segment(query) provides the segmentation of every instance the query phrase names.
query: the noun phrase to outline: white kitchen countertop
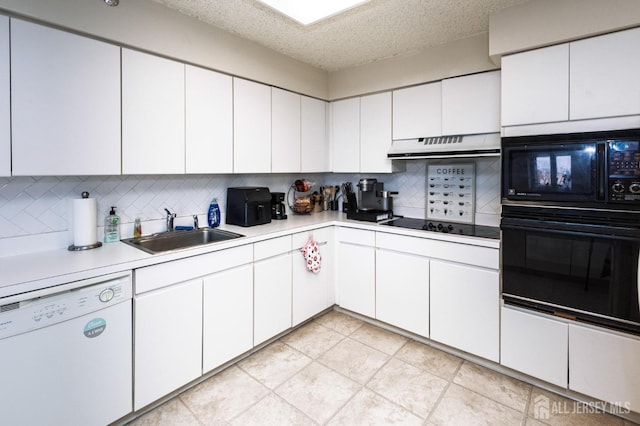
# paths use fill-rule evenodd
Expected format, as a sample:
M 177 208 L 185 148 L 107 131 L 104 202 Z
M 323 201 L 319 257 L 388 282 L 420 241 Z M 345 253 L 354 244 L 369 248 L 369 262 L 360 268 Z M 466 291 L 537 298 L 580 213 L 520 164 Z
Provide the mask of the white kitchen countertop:
M 431 239 L 447 241 L 499 249 L 500 241 L 496 239 L 470 237 L 384 226 L 377 223 L 348 220 L 343 212 L 323 212 L 306 215 L 290 214 L 286 220 L 274 221 L 268 224 L 250 227 L 223 225 L 219 228 L 242 234 L 246 237 L 193 248 L 152 255 L 121 242 L 104 244 L 100 248 L 77 252 L 60 249 L 0 258 L 0 298 L 59 285 L 96 276 L 133 269 L 251 243 L 292 233 L 315 229 L 320 227 L 337 225 Z

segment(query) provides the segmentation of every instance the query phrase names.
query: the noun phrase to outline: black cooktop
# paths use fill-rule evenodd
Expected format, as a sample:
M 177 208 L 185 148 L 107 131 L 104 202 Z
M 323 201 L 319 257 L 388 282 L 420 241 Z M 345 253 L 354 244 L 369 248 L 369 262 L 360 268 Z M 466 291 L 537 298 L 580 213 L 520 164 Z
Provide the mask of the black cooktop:
M 381 223 L 382 225 L 435 232 L 439 232 L 451 234 L 496 239 L 500 239 L 500 231 L 499 227 L 495 227 L 476 225 L 456 223 L 440 222 L 426 219 L 408 218 L 397 218 L 387 222 Z

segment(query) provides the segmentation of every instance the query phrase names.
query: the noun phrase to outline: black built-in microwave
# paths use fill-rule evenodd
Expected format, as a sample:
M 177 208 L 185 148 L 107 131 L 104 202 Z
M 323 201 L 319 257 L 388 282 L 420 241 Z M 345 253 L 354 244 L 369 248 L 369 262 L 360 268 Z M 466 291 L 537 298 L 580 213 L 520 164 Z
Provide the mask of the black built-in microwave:
M 502 199 L 505 204 L 512 202 L 538 204 L 621 209 L 630 210 L 640 209 L 640 129 L 614 131 L 510 137 L 502 137 Z

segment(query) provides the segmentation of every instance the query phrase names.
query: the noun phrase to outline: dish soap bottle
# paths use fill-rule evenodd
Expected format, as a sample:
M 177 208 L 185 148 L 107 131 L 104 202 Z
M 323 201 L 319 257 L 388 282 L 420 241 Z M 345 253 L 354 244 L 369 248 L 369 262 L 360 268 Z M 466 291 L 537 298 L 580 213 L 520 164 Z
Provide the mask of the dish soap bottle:
M 216 198 L 214 197 L 211 202 L 209 207 L 208 214 L 208 223 L 209 227 L 214 228 L 219 226 L 221 221 L 220 216 L 220 211 L 218 203 Z
M 115 212 L 116 207 L 112 206 L 108 216 L 105 217 L 104 238 L 104 243 L 112 242 L 116 242 L 120 240 L 120 220 L 119 216 Z
M 133 234 L 134 238 L 140 238 L 142 235 L 142 228 L 140 216 L 137 216 L 134 221 L 134 227 Z

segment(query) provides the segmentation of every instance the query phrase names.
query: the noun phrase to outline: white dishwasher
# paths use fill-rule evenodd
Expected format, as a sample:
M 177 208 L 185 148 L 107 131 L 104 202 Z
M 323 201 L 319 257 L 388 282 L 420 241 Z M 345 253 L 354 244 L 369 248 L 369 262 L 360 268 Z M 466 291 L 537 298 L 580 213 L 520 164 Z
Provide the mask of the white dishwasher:
M 5 425 L 107 425 L 132 411 L 132 276 L 130 270 L 0 299 L 0 424 Z

